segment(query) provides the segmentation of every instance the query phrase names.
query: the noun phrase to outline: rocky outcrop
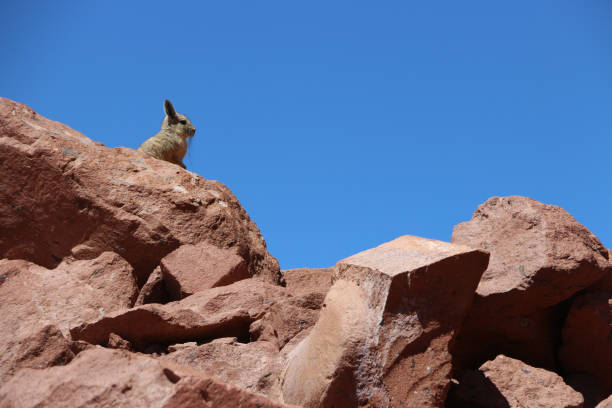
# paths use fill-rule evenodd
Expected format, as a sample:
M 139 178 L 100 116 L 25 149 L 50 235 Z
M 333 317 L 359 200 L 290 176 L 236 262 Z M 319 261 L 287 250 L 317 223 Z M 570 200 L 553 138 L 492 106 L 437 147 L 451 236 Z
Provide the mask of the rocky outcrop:
M 81 353 L 68 365 L 44 370 L 24 369 L 20 371 L 0 389 L 0 408 L 51 407 L 116 407 L 122 406 L 139 407 L 161 407 L 165 408 L 182 407 L 206 407 L 227 408 L 244 407 L 279 408 L 286 405 L 273 402 L 263 396 L 224 384 L 195 370 L 125 351 L 103 349 L 99 347 Z
M 259 231 L 227 187 L 127 148 L 109 149 L 60 124 L 44 119 L 22 105 L 0 98 L 0 268 L 0 408 L 37 406 L 281 407 L 288 402 L 307 407 L 346 407 L 583 406 L 605 405 L 610 391 L 612 306 L 612 253 L 562 209 L 521 197 L 493 198 L 478 208 L 472 220 L 455 227 L 453 244 L 406 236 L 342 260 L 331 268 L 279 270 L 278 263 L 267 251 Z
M 474 302 L 454 348 L 456 367 L 474 368 L 498 354 L 506 354 L 539 367 L 556 368 L 555 348 L 558 342 L 558 334 L 566 308 L 561 303 L 579 291 L 588 287 L 603 278 L 608 262 L 608 252 L 597 238 L 565 211 L 559 207 L 548 205 L 523 197 L 494 197 L 478 207 L 470 221 L 457 225 L 453 231 L 452 242 L 490 251 L 491 257 L 489 265 L 478 286 Z
M 406 236 L 339 261 L 334 272 L 334 283 L 327 294 L 319 319 L 310 334 L 290 354 L 282 381 L 283 396 L 286 402 L 309 407 L 349 407 L 363 405 L 382 407 L 427 407 L 442 406 L 450 383 L 451 359 L 448 347 L 467 311 L 479 280 L 487 265 L 488 254 L 483 251 L 427 239 Z
M 62 124 L 45 119 L 26 106 L 0 97 L 0 237 L 0 257 L 11 259 L 23 259 L 47 268 L 54 268 L 65 258 L 94 259 L 107 250 L 117 253 L 132 265 L 139 283 L 143 284 L 162 258 L 182 245 L 207 242 L 221 248 L 235 248 L 246 263 L 250 274 L 275 283 L 281 278 L 278 263 L 267 251 L 264 239 L 234 195 L 221 183 L 204 179 L 175 165 L 127 148 L 109 149 Z
M 537 408 L 583 408 L 583 398 L 580 394 L 564 383 L 560 376 L 552 372 L 530 366 L 518 360 L 500 355 L 493 360 L 487 362 L 480 367 L 478 371 L 465 371 L 458 385 L 454 386 L 447 402 L 447 407 L 498 408 L 520 408 L 524 407 Z

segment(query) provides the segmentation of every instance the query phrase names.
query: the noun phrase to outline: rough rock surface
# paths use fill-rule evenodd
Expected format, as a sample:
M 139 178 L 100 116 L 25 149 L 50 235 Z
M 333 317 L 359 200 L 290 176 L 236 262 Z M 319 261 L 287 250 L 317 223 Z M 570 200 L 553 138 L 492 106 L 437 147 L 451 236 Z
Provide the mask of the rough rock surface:
M 0 379 L 11 373 L 18 367 L 31 365 L 27 361 L 39 361 L 43 365 L 63 364 L 71 359 L 67 341 L 63 336 L 68 336 L 70 327 L 98 317 L 107 313 L 131 307 L 136 297 L 137 289 L 130 265 L 118 255 L 110 252 L 105 252 L 95 259 L 61 263 L 57 268 L 50 270 L 24 260 L 0 260 L 0 362 Z M 50 350 L 38 350 L 39 345 Z M 54 328 L 46 327 L 53 324 Z M 57 328 L 64 334 L 58 333 Z
M 275 345 L 279 351 L 295 337 L 315 324 L 319 316 L 319 303 L 308 298 L 296 297 L 290 297 L 271 304 L 262 318 L 252 323 L 249 329 L 251 339 L 263 341 L 267 341 Z
M 604 388 L 606 395 L 612 394 L 612 292 L 598 291 L 590 291 L 575 297 L 562 330 L 562 344 L 559 350 L 559 358 L 564 373 L 570 374 L 577 373 L 587 373 L 597 378 Z
M 221 249 L 206 242 L 202 242 L 195 245 L 184 245 L 163 258 L 160 264 L 166 288 L 171 300 L 179 300 L 199 291 L 215 287 L 227 285 L 250 277 L 245 261 L 238 253 L 236 248 Z
M 274 344 L 264 341 L 259 341 L 244 344 L 237 342 L 235 338 L 228 341 L 217 341 L 223 339 L 219 339 L 206 344 L 181 347 L 176 351 L 159 358 L 164 361 L 171 361 L 197 370 L 203 374 L 212 376 L 226 383 L 254 392 L 266 395 L 273 400 L 280 400 L 280 383 L 279 379 L 282 367 L 278 350 Z
M 0 97 L 0 229 L 0 256 L 9 259 L 24 259 L 48 268 L 56 267 L 64 258 L 92 259 L 107 251 L 117 252 L 134 267 L 138 280 L 141 285 L 163 257 L 183 244 L 194 244 L 205 241 L 221 248 L 235 248 L 247 263 L 249 272 L 271 282 L 280 280 L 279 262 L 267 252 L 265 242 L 259 231 L 230 190 L 220 182 L 206 180 L 175 165 L 127 148 L 109 149 L 66 126 L 42 117 L 26 106 Z
M 512 196 L 503 198 L 494 197 L 478 207 L 471 220 L 457 225 L 453 231 L 452 242 L 490 251 L 491 257 L 489 265 L 478 286 L 472 307 L 459 336 L 454 350 L 455 362 L 458 367 L 474 368 L 498 354 L 506 354 L 539 367 L 555 368 L 555 349 L 559 328 L 563 319 L 564 307 L 560 303 L 603 277 L 608 263 L 609 254 L 598 239 L 564 210 L 558 207 L 541 203 L 525 197 Z
M 19 260 L 0 260 L 0 297 L 2 301 L 0 308 L 3 317 L 0 321 L 1 334 L 19 337 L 23 333 L 30 335 L 32 328 L 37 329 L 49 324 L 57 326 L 64 334 L 68 334 L 69 327 L 97 318 L 111 312 L 131 307 L 136 299 L 138 289 L 133 278 L 131 266 L 117 254 L 106 252 L 95 259 L 61 263 L 57 268 L 50 270 L 27 261 Z
M 583 408 L 583 399 L 581 395 L 563 382 L 562 378 L 554 373 L 543 369 L 532 367 L 520 361 L 501 355 L 482 365 L 478 371 L 469 370 L 465 372 L 458 386 L 450 393 L 447 407 L 500 408 Z
M 0 408 L 49 407 L 117 407 L 121 406 L 138 407 L 213 407 L 224 408 L 247 407 L 281 407 L 285 405 L 275 403 L 264 397 L 230 386 L 190 369 L 144 356 L 119 350 L 109 350 L 98 347 L 81 353 L 68 365 L 44 370 L 26 369 L 20 371 L 0 389 Z
M 275 303 L 290 296 L 284 288 L 253 279 L 247 279 L 229 285 L 198 292 L 180 301 L 163 304 L 148 304 L 106 315 L 93 323 L 86 323 L 70 329 L 73 340 L 83 340 L 93 344 L 107 345 L 109 335 L 113 333 L 130 342 L 137 350 L 144 351 L 150 346 L 159 345 L 163 350 L 168 345 L 176 343 L 184 343 L 189 341 L 204 342 L 215 338 L 233 336 L 245 341 L 249 340 L 249 326 L 255 321 L 262 318 L 267 310 Z
M 296 297 L 303 297 L 309 301 L 321 305 L 328 291 L 332 284 L 332 280 L 333 268 L 297 268 L 282 271 L 285 281 L 287 289 Z
M 600 402 L 596 407 L 597 408 L 612 408 L 612 396 L 611 394 L 608 398 Z
M 2 351 L 0 354 L 0 384 L 6 381 L 17 371 L 22 368 L 37 368 L 41 369 L 58 365 L 64 365 L 70 362 L 75 356 L 70 343 L 55 326 L 50 325 L 40 329 L 28 337 L 21 337 L 12 341 L 5 338 L 1 347 Z
M 350 407 L 365 404 L 378 407 L 423 407 L 442 406 L 450 383 L 451 361 L 448 346 L 467 311 L 479 280 L 487 265 L 488 254 L 483 251 L 437 241 L 405 236 L 375 248 L 360 253 L 339 262 L 334 273 L 334 284 L 327 294 L 319 319 L 309 335 L 291 351 L 282 382 L 283 397 L 286 402 L 309 407 Z

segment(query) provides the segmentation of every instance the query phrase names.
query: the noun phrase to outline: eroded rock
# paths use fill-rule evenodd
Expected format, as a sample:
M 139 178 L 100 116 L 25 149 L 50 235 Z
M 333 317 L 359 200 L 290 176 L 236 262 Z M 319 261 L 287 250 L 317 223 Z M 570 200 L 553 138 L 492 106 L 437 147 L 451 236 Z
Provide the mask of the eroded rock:
M 451 361 L 448 346 L 467 311 L 481 276 L 487 266 L 488 254 L 484 251 L 427 239 L 405 236 L 375 248 L 360 253 L 339 262 L 334 273 L 334 283 L 327 294 L 319 319 L 308 336 L 290 352 L 282 383 L 283 396 L 286 402 L 309 407 L 349 407 L 363 405 L 382 407 L 425 407 L 442 406 L 450 383 Z
M 452 242 L 490 251 L 491 261 L 478 286 L 476 297 L 453 350 L 457 367 L 474 368 L 499 354 L 506 354 L 539 367 L 556 368 L 555 349 L 565 310 L 561 302 L 601 279 L 608 264 L 608 252 L 597 238 L 565 211 L 559 207 L 543 204 L 525 197 L 514 196 L 510 197 L 494 197 L 478 207 L 471 220 L 457 225 L 453 231 Z

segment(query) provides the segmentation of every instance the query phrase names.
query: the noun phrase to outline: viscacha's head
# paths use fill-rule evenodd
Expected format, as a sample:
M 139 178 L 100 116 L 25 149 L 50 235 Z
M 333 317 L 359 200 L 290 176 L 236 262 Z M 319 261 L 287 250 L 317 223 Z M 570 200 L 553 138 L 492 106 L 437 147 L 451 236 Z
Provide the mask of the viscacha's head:
M 176 112 L 172 104 L 169 100 L 165 100 L 164 105 L 166 116 L 162 123 L 162 130 L 167 130 L 184 138 L 190 138 L 194 136 L 196 129 L 189 119 L 184 115 Z

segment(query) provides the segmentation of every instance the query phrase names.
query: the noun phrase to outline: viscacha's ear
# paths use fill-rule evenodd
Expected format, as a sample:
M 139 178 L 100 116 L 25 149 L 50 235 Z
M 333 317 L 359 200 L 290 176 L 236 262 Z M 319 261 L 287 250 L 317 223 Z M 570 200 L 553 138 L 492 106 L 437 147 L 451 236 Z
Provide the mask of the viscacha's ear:
M 176 123 L 178 122 L 178 118 L 176 113 L 172 104 L 169 100 L 166 99 L 164 103 L 165 112 L 168 117 L 170 123 Z

